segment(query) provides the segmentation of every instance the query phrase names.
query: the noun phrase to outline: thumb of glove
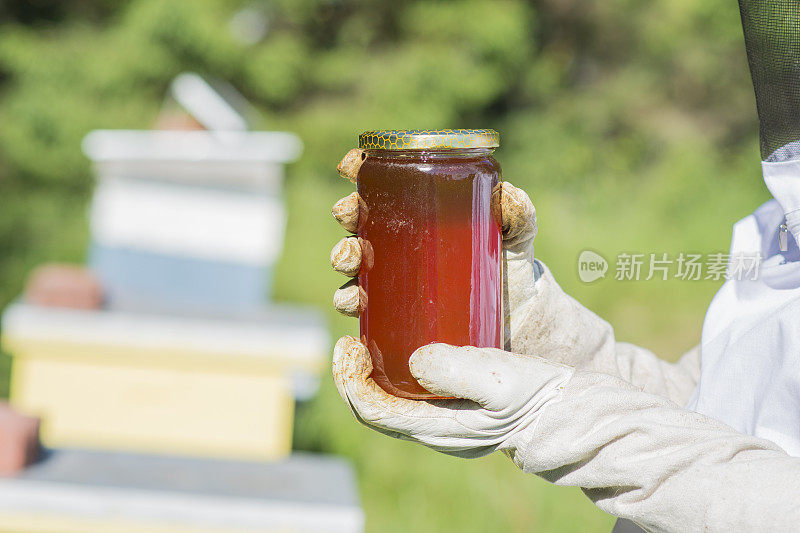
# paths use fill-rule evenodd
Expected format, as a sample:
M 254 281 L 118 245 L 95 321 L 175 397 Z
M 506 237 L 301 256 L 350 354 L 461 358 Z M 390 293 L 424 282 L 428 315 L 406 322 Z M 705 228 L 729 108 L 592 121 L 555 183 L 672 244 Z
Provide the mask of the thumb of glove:
M 571 367 L 551 362 L 535 356 L 520 355 L 492 348 L 458 347 L 437 343 L 424 346 L 416 350 L 409 360 L 409 369 L 421 385 L 434 394 L 472 400 L 487 410 L 504 416 L 519 410 L 535 410 L 558 393 L 574 371 Z

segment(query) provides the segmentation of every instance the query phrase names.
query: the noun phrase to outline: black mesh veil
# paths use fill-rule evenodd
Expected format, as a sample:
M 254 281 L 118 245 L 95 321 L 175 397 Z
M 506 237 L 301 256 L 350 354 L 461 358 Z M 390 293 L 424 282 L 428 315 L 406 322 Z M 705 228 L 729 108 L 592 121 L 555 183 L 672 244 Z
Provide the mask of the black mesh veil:
M 800 0 L 739 0 L 740 10 L 750 68 L 754 87 L 759 118 L 761 155 L 763 160 L 778 161 L 800 157 L 800 112 Z

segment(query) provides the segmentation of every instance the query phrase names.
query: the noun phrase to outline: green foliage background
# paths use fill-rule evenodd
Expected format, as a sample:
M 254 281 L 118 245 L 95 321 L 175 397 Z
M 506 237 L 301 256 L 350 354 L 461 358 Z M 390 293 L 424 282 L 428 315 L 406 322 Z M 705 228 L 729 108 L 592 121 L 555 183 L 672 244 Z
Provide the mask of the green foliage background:
M 93 128 L 151 128 L 171 79 L 186 69 L 230 80 L 263 113 L 263 128 L 296 131 L 307 145 L 303 158 L 291 167 L 287 187 L 291 219 L 287 246 L 276 277 L 278 298 L 328 307 L 332 289 L 342 281 L 327 268 L 328 249 L 342 234 L 328 214 L 331 203 L 351 190 L 333 168 L 361 130 L 384 128 L 490 127 L 502 132 L 502 147 L 497 153 L 507 179 L 531 192 L 541 220 L 537 254 L 548 263 L 566 290 L 614 324 L 620 339 L 640 343 L 671 359 L 698 341 L 703 312 L 719 283 L 668 281 L 579 283 L 575 258 L 588 247 L 612 260 L 619 252 L 725 252 L 732 224 L 768 197 L 760 179 L 756 118 L 736 3 L 731 0 L 597 0 L 463 1 L 281 0 L 251 3 L 238 0 L 73 0 L 0 1 L 0 306 L 18 295 L 29 268 L 45 260 L 83 261 L 88 241 L 86 207 L 93 186 L 90 168 L 80 149 L 81 138 Z M 612 520 L 590 506 L 577 490 L 551 488 L 533 477 L 520 475 L 501 456 L 470 462 L 451 459 L 370 433 L 355 425 L 327 379 L 319 398 L 298 411 L 295 447 L 345 455 L 356 464 L 370 531 L 608 531 Z M 245 5 L 264 12 L 269 32 L 257 43 L 244 45 L 232 36 L 228 20 Z M 333 335 L 354 331 L 356 324 L 331 313 Z

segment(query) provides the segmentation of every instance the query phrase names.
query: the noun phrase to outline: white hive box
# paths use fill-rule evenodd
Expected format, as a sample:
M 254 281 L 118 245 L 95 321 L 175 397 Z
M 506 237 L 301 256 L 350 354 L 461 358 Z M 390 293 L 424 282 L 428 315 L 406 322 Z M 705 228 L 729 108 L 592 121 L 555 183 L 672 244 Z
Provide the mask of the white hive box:
M 295 397 L 306 398 L 313 394 L 320 373 L 326 365 L 329 347 L 328 331 L 317 313 L 281 308 L 224 317 L 177 315 L 173 313 L 69 310 L 17 304 L 8 307 L 2 318 L 2 346 L 13 357 L 11 403 L 21 411 L 42 417 L 42 439 L 46 446 L 71 446 L 248 459 L 272 459 L 285 456 L 290 452 Z
M 51 450 L 44 459 L 13 479 L 0 479 L 0 532 L 29 533 L 266 533 L 361 533 L 365 518 L 359 504 L 352 468 L 339 459 L 301 454 L 273 463 L 260 463 L 195 459 L 76 450 Z
M 297 137 L 290 133 L 233 131 L 155 131 L 100 130 L 89 133 L 84 141 L 84 151 L 94 163 L 98 183 L 92 203 L 90 264 L 105 285 L 110 307 L 166 302 L 209 308 L 253 309 L 264 303 L 270 291 L 270 272 L 282 250 L 286 216 L 282 195 L 283 166 L 301 155 L 302 145 Z

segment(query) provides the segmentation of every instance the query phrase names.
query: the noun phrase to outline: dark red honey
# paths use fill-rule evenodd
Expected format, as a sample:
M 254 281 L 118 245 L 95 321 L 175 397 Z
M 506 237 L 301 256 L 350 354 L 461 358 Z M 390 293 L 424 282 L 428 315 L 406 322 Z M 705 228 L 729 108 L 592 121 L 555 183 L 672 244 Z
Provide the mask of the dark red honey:
M 359 282 L 364 300 L 360 314 L 361 339 L 369 349 L 373 364 L 372 378 L 386 391 L 397 396 L 414 399 L 441 398 L 424 389 L 410 374 L 408 359 L 418 347 L 435 342 L 482 347 L 502 348 L 501 239 L 500 227 L 490 211 L 491 191 L 499 182 L 501 169 L 487 148 L 455 151 L 370 151 L 358 174 L 358 192 L 363 202 L 359 218 L 359 232 L 363 253 Z

